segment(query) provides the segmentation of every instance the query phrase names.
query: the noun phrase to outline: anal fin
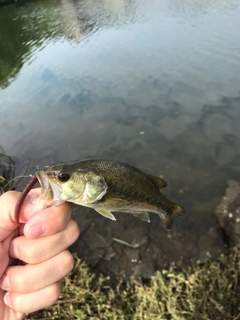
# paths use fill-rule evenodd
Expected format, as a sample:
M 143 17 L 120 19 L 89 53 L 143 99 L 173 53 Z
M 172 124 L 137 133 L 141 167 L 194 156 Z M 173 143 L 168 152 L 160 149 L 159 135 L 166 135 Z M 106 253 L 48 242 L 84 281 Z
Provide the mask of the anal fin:
M 116 221 L 116 219 L 114 215 L 109 211 L 105 210 L 95 209 L 95 211 L 96 211 L 100 214 L 106 218 L 108 218 L 112 220 Z
M 147 212 L 132 212 L 133 215 L 145 221 L 150 222 L 150 220 L 149 216 Z

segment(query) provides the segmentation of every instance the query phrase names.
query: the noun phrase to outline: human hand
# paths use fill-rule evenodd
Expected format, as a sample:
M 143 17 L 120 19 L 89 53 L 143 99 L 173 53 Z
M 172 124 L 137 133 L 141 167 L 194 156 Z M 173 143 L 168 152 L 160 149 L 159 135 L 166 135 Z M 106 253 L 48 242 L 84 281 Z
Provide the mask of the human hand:
M 67 249 L 79 237 L 79 230 L 75 221 L 71 220 L 72 205 L 68 203 L 64 203 L 57 207 L 52 207 L 44 209 L 44 205 L 43 201 L 35 201 L 40 194 L 40 189 L 32 189 L 25 200 L 21 209 L 20 216 L 20 225 L 18 229 L 14 220 L 14 211 L 15 205 L 19 196 L 19 192 L 10 191 L 3 194 L 0 198 L 0 320 L 16 320 L 23 319 L 27 314 L 48 306 L 52 304 L 57 300 L 60 293 L 60 281 L 73 267 L 74 263 L 73 258 Z M 13 265 L 14 259 L 18 259 L 23 261 L 24 265 Z

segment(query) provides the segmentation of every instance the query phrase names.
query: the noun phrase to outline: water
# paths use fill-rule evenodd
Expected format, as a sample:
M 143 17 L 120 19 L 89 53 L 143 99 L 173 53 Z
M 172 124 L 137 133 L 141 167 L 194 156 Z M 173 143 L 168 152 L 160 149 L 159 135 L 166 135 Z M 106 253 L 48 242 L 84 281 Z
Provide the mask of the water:
M 188 215 L 176 221 L 171 233 L 166 232 L 157 216 L 151 215 L 151 225 L 127 214 L 116 214 L 118 222 L 108 221 L 93 211 L 85 208 L 78 208 L 74 216 L 83 232 L 73 248 L 94 267 L 108 274 L 115 274 L 124 269 L 126 277 L 136 273 L 147 277 L 156 269 L 164 267 L 174 260 L 179 265 L 197 259 L 205 259 L 207 251 L 216 256 L 218 249 L 225 250 L 221 236 L 216 227 L 214 210 L 223 195 L 229 179 L 239 179 L 240 143 L 240 5 L 238 1 L 187 1 L 173 0 L 151 1 L 135 0 L 95 1 L 24 1 L 13 5 L 0 6 L 0 145 L 16 164 L 16 174 L 34 173 L 36 164 L 40 167 L 58 162 L 91 157 L 101 157 L 129 162 L 147 172 L 162 176 L 169 184 L 163 193 L 186 208 Z M 136 249 L 114 242 L 113 237 L 138 245 Z M 18 185 L 19 190 L 27 182 Z

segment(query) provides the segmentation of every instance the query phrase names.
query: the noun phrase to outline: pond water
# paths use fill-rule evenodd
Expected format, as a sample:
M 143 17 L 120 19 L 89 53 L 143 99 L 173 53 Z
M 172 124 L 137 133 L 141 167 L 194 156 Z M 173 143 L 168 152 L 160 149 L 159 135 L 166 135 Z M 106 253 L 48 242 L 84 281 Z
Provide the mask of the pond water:
M 224 194 L 229 179 L 240 179 L 240 3 L 236 0 L 207 1 L 197 0 L 163 0 L 159 1 L 129 0 L 83 0 L 49 0 L 41 1 L 35 0 L 0 6 L 0 145 L 16 164 L 16 175 L 34 173 L 37 165 L 41 167 L 59 162 L 85 158 L 104 158 L 120 160 L 138 167 L 146 172 L 163 177 L 169 183 L 163 194 L 186 208 L 187 214 L 176 221 L 171 232 L 166 232 L 159 218 L 152 213 L 150 225 L 124 212 L 116 214 L 117 222 L 105 219 L 92 210 L 80 207 L 75 210 L 74 217 L 78 222 L 82 232 L 78 241 L 72 248 L 93 267 L 107 274 L 116 274 L 123 270 L 125 276 L 138 275 L 148 278 L 154 270 L 165 267 L 173 261 L 180 267 L 197 259 L 204 260 L 209 252 L 215 257 L 224 247 L 222 237 L 216 226 L 215 209 Z M 117 242 L 113 238 L 120 239 L 135 246 L 130 247 Z M 26 184 L 26 180 L 16 185 L 19 190 Z

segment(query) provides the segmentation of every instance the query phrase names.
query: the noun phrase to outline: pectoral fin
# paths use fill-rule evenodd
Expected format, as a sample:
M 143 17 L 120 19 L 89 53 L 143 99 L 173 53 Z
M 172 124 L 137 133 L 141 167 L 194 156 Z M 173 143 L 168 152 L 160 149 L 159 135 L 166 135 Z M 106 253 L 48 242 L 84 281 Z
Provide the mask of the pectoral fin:
M 150 220 L 149 216 L 147 212 L 136 212 L 132 213 L 133 215 L 145 221 L 150 222 Z
M 95 209 L 97 212 L 106 218 L 108 218 L 112 220 L 116 221 L 116 219 L 113 214 L 109 211 L 105 210 L 99 210 Z
M 148 174 L 148 176 L 159 189 L 165 188 L 167 186 L 167 182 L 166 182 L 162 179 L 156 176 L 155 176 Z

